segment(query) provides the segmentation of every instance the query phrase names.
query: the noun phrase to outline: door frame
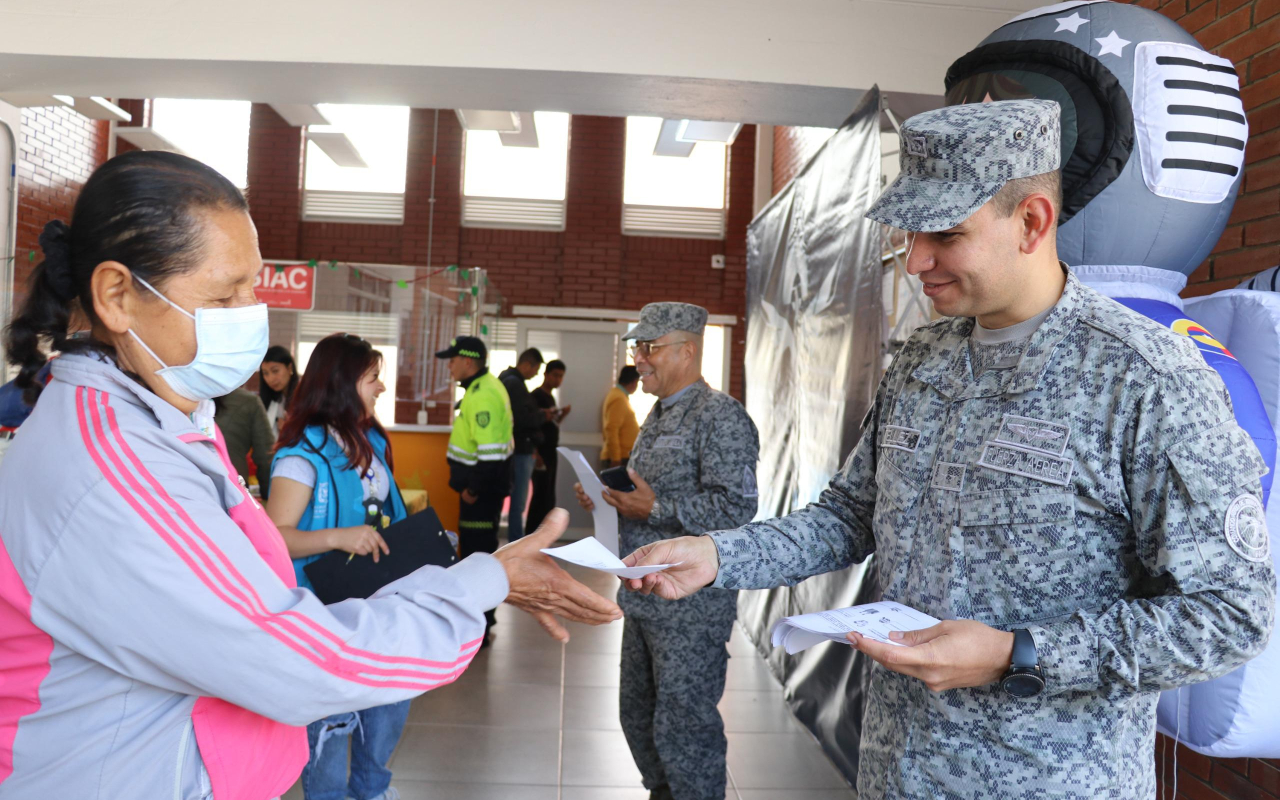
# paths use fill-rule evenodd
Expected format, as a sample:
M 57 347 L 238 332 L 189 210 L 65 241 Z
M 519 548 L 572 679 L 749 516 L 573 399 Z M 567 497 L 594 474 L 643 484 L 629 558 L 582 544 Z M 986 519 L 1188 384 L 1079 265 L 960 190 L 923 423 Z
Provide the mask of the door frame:
M 630 328 L 629 323 L 575 319 L 564 319 L 548 317 L 519 317 L 515 320 L 517 324 L 516 345 L 517 354 L 528 348 L 528 334 L 530 327 L 541 329 L 549 329 L 564 332 L 611 333 L 618 336 L 618 344 L 615 350 L 614 375 L 627 362 L 626 344 L 620 337 Z M 582 446 L 599 445 L 603 436 L 603 430 L 593 432 L 561 432 L 561 444 L 568 446 Z

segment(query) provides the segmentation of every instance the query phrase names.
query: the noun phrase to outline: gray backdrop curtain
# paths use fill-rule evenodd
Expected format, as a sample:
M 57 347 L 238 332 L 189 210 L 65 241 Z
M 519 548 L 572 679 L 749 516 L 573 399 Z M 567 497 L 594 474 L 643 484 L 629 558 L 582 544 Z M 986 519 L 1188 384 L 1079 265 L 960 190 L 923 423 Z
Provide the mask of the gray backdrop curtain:
M 761 444 L 759 519 L 781 516 L 816 499 L 858 440 L 861 420 L 870 406 L 879 377 L 884 326 L 878 225 L 862 216 L 881 190 L 880 92 L 873 87 L 855 111 L 787 187 L 766 206 L 748 228 L 747 347 L 746 351 L 747 409 L 759 429 Z M 740 593 L 740 621 L 784 686 L 786 701 L 852 783 L 856 774 L 863 699 L 869 673 L 860 655 L 840 644 L 823 644 L 792 657 L 769 646 L 769 629 L 780 617 L 873 601 L 879 596 L 869 561 L 844 571 L 812 578 L 795 587 Z

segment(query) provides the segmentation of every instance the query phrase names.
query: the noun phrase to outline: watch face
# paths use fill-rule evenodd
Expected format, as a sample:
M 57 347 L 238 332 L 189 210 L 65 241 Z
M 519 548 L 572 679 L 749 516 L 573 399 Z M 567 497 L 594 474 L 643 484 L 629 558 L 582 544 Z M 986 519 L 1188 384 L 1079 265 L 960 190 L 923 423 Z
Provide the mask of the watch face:
M 1002 681 L 1002 687 L 1010 696 L 1021 698 L 1033 697 L 1041 692 L 1044 687 L 1044 681 L 1037 675 L 1030 673 L 1020 673 L 1007 676 Z

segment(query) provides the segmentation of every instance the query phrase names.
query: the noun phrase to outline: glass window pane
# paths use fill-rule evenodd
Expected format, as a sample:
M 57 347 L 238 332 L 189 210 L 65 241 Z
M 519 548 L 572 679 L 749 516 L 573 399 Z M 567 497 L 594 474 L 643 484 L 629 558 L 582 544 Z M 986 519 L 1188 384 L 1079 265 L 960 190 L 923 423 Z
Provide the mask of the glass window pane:
M 162 98 L 153 100 L 152 127 L 188 155 L 212 167 L 242 189 L 247 186 L 247 166 L 251 103 L 246 101 L 203 100 Z
M 317 107 L 333 125 L 308 127 L 313 132 L 344 132 L 367 164 L 368 168 L 338 167 L 315 143 L 307 142 L 306 190 L 384 193 L 401 194 L 405 189 L 409 108 L 401 106 L 376 106 L 341 104 L 322 104 Z
M 475 197 L 490 197 L 565 200 L 566 188 L 569 114 L 557 112 L 534 112 L 539 147 L 503 146 L 497 131 L 466 131 L 464 168 L 464 194 Z
M 725 208 L 726 144 L 709 142 L 698 142 L 688 157 L 656 156 L 653 152 L 663 120 L 656 117 L 627 117 L 626 129 L 624 204 L 635 205 L 721 209 Z

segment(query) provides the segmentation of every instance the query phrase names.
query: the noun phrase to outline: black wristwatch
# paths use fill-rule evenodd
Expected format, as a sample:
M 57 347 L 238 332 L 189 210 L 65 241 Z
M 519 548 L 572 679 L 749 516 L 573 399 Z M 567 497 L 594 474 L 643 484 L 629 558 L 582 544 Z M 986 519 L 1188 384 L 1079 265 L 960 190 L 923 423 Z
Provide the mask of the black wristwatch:
M 1042 671 L 1039 665 L 1034 640 L 1029 631 L 1025 629 L 1017 629 L 1013 631 L 1015 637 L 1010 667 L 1001 680 L 1001 686 L 1008 695 L 1017 698 L 1029 698 L 1037 695 L 1046 687 Z

